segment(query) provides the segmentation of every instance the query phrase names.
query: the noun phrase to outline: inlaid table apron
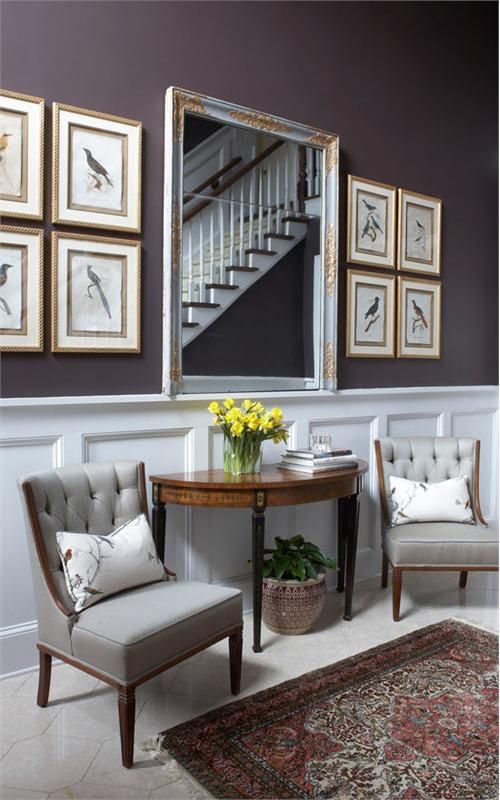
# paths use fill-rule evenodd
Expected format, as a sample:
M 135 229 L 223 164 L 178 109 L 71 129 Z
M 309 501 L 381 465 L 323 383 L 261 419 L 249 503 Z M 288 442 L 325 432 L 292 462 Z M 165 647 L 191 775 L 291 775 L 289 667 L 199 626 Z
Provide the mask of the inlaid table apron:
M 338 499 L 338 572 L 337 591 L 345 591 L 344 620 L 351 620 L 359 512 L 359 495 L 362 490 L 362 477 L 368 470 L 368 464 L 360 459 L 356 467 L 323 472 L 315 475 L 281 470 L 274 466 L 264 466 L 259 474 L 235 476 L 227 475 L 221 470 L 212 470 L 150 476 L 153 492 L 153 533 L 160 558 L 165 559 L 165 547 L 166 504 L 170 503 L 188 506 L 224 508 L 252 508 L 252 562 L 253 576 L 254 652 L 261 652 L 262 572 L 264 550 L 265 512 L 267 507 L 295 505 L 334 499 Z

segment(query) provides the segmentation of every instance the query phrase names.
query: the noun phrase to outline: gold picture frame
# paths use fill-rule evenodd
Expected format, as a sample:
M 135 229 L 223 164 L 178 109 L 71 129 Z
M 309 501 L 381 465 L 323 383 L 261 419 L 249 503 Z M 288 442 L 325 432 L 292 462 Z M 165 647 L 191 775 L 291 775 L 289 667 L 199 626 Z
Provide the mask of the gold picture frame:
M 442 215 L 442 199 L 399 188 L 398 193 L 399 221 L 398 230 L 398 269 L 406 271 L 425 273 L 431 275 L 440 275 L 441 269 L 441 237 Z
M 44 242 L 43 231 L 39 229 L 0 225 L 0 351 L 35 352 L 43 351 L 43 260 Z
M 52 221 L 56 223 L 135 233 L 141 233 L 141 158 L 142 124 L 138 121 L 58 103 L 53 103 L 53 176 Z
M 441 282 L 398 276 L 398 287 L 397 358 L 424 358 L 439 359 L 441 355 Z
M 396 267 L 396 211 L 397 191 L 395 186 L 348 174 L 347 223 L 347 261 L 351 263 L 390 269 Z
M 0 88 L 0 216 L 39 220 L 43 219 L 44 132 L 45 101 L 41 98 Z
M 396 276 L 379 272 L 364 271 L 349 269 L 347 273 L 346 330 L 346 357 L 373 358 L 395 358 L 395 306 Z
M 141 348 L 141 291 L 140 286 L 141 264 L 141 242 L 132 240 L 102 237 L 83 234 L 52 232 L 52 352 L 139 353 Z

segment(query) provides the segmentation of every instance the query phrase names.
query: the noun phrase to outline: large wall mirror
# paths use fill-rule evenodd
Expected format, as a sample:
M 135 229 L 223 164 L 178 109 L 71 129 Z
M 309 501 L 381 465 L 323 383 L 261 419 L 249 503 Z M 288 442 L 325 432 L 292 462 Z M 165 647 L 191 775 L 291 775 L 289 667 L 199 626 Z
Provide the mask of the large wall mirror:
M 208 392 L 335 389 L 337 240 L 338 140 L 334 134 L 172 87 L 166 93 L 164 223 L 164 392 L 170 394 Z

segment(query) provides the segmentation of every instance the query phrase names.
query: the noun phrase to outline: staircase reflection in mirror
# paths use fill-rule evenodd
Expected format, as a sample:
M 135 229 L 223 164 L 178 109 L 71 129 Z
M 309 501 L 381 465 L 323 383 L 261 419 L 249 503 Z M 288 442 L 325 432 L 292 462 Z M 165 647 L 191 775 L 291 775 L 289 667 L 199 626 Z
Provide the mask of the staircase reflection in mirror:
M 286 140 L 268 133 L 216 122 L 188 113 L 184 124 L 183 169 L 182 325 L 183 371 L 185 375 L 251 375 L 306 378 L 314 379 L 314 345 L 313 336 L 315 259 L 320 253 L 321 181 L 321 153 L 317 149 Z

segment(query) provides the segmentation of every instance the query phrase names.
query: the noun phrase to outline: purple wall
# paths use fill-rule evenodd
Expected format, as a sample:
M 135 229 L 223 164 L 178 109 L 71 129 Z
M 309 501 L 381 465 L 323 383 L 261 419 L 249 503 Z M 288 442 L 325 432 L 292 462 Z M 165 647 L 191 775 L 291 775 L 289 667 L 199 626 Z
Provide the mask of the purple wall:
M 493 384 L 497 382 L 497 309 L 498 289 L 497 218 L 497 3 L 379 2 L 16 2 L 2 1 L 1 84 L 5 88 L 44 97 L 47 104 L 47 179 L 50 169 L 50 104 L 56 101 L 142 120 L 144 127 L 143 196 L 143 346 L 141 355 L 75 355 L 49 353 L 49 306 L 46 294 L 46 351 L 42 354 L 4 354 L 2 360 L 2 395 L 7 396 L 71 395 L 160 392 L 161 386 L 163 115 L 165 89 L 173 84 L 339 133 L 341 141 L 340 353 L 344 352 L 345 232 L 346 174 L 352 173 L 443 198 L 443 327 L 441 360 L 339 359 L 339 388 L 400 386 Z M 45 225 L 48 245 L 50 196 L 47 180 Z M 50 259 L 46 249 L 47 290 Z

